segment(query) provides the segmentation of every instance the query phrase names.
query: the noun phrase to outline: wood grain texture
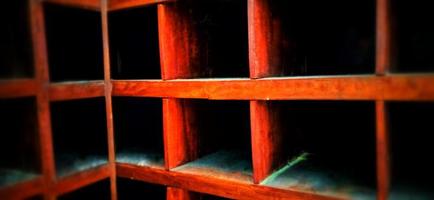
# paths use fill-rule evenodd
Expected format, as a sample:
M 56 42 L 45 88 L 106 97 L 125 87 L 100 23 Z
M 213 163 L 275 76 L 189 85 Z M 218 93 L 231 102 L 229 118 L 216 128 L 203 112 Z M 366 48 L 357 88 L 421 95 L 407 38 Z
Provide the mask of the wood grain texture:
M 165 165 L 166 169 L 171 169 L 197 158 L 198 154 L 198 142 L 196 126 L 192 126 L 195 122 L 195 116 L 187 100 L 177 99 L 163 99 L 163 121 L 164 137 L 165 159 Z
M 105 86 L 103 81 L 90 81 L 88 82 L 70 82 L 50 84 L 50 90 L 49 88 L 50 98 L 51 101 L 57 101 L 68 100 L 88 98 L 96 97 L 100 97 L 104 96 Z
M 389 0 L 376 0 L 377 4 L 376 9 L 377 9 L 376 22 L 376 74 L 383 75 L 389 71 L 391 66 L 391 37 L 392 39 L 391 32 L 391 28 L 390 7 Z
M 56 178 L 56 173 L 54 157 L 53 143 L 51 125 L 49 95 L 49 71 L 46 41 L 45 24 L 43 2 L 41 1 L 30 1 L 30 8 L 31 24 L 33 47 L 34 48 L 33 55 L 36 79 L 38 83 L 37 94 L 38 129 L 41 152 L 40 158 L 41 160 L 41 167 L 44 179 L 44 183 L 45 187 L 50 188 L 55 184 Z M 49 190 L 44 195 L 45 199 L 55 199 L 55 194 Z
M 142 6 L 146 6 L 156 4 L 177 1 L 175 0 L 108 0 L 108 10 L 111 11 L 126 9 L 138 7 Z
M 268 101 L 250 101 L 251 117 L 251 124 L 252 146 L 253 163 L 254 173 L 253 177 L 255 183 L 259 183 L 267 177 L 282 164 L 282 156 L 280 151 L 283 146 L 282 133 L 280 129 L 280 125 L 281 120 L 279 117 L 279 110 Z
M 6 200 L 19 199 L 23 199 L 31 197 L 35 195 L 42 194 L 45 190 L 44 178 L 43 177 L 39 177 L 28 181 L 20 182 L 20 183 L 5 187 L 1 187 L 0 190 L 0 195 L 1 199 Z
M 389 137 L 387 125 L 387 121 L 386 106 L 384 101 L 376 101 L 376 133 L 377 163 L 376 161 L 377 169 L 377 199 L 382 200 L 387 200 L 389 191 L 390 181 L 390 172 L 389 165 L 390 161 L 389 150 Z
M 376 104 L 376 140 L 377 162 L 376 161 L 377 168 L 377 199 L 382 200 L 388 200 L 390 184 L 390 169 L 389 141 L 387 123 L 387 118 L 385 102 L 377 99 Z M 376 13 L 376 73 L 378 76 L 382 76 L 388 73 L 392 66 L 392 23 L 390 5 L 390 0 L 377 0 Z M 401 88 L 395 88 L 399 90 Z
M 198 39 L 191 20 L 187 10 L 177 4 L 162 4 L 158 6 L 158 21 L 160 48 L 161 71 L 163 80 L 168 80 L 178 78 L 188 78 L 193 77 L 196 72 L 198 71 L 199 49 Z
M 183 80 L 161 81 L 113 81 L 113 96 L 119 96 L 165 97 L 178 98 L 226 99 L 259 100 L 276 100 L 280 99 L 293 100 L 404 100 L 434 100 L 434 75 L 395 75 L 386 77 L 364 76 L 318 77 L 276 78 L 252 80 L 246 79 L 197 79 Z
M 103 93 L 105 97 L 106 117 L 107 132 L 108 154 L 108 161 L 110 177 L 110 184 L 111 200 L 117 200 L 117 183 L 116 179 L 115 156 L 115 152 L 114 129 L 113 120 L 112 93 L 110 57 L 109 37 L 108 20 L 108 8 L 109 4 L 108 0 L 101 0 L 101 21 L 102 27 L 103 49 L 104 77 L 104 84 Z
M 91 10 L 100 11 L 101 9 L 101 7 L 100 0 L 42 0 L 42 1 L 60 5 L 72 7 L 76 7 L 78 8 Z
M 301 200 L 310 199 L 336 199 L 338 198 L 324 196 L 316 194 L 302 192 L 302 191 L 285 190 L 252 184 L 247 184 L 244 182 L 240 182 L 221 179 L 217 177 L 192 175 L 174 171 L 170 171 L 145 167 L 140 167 L 128 164 L 117 164 L 117 172 L 118 176 L 128 178 L 139 180 L 146 182 L 170 186 L 197 192 L 210 194 L 223 197 L 235 199 L 253 199 L 251 200 L 262 199 L 266 200 L 271 199 L 275 200 L 286 199 Z
M 265 0 L 248 0 L 248 23 L 249 45 L 249 55 L 250 77 L 253 78 L 261 78 L 281 74 L 284 66 L 283 63 L 280 63 L 282 34 L 281 33 L 281 23 L 279 19 L 274 19 L 272 11 L 270 9 L 270 5 L 271 1 Z
M 0 80 L 0 99 L 11 98 L 16 98 L 21 97 L 32 96 L 36 95 L 37 91 L 37 81 L 33 79 L 14 79 L 12 80 Z
M 102 166 L 79 172 L 66 177 L 64 177 L 58 180 L 56 185 L 52 189 L 54 193 L 58 196 L 75 190 L 99 181 L 110 177 L 110 166 L 108 165 L 102 165 Z

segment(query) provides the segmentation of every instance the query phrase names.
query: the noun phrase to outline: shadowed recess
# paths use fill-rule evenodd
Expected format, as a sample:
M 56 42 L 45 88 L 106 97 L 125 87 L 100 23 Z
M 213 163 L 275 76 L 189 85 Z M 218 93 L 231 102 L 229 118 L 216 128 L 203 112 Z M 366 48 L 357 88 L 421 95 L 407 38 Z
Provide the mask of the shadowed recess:
M 394 28 L 392 34 L 394 34 L 395 49 L 394 62 L 392 68 L 393 71 L 398 72 L 434 72 L 434 61 L 432 57 L 434 50 L 434 38 L 431 36 L 434 35 L 434 28 L 431 24 L 431 22 L 434 17 L 429 1 L 421 0 L 406 1 L 404 0 L 396 0 L 391 1 L 394 23 L 393 22 Z
M 102 80 L 104 77 L 104 72 L 102 52 L 102 32 L 100 12 L 62 6 L 46 3 L 44 5 L 47 42 L 50 80 L 54 82 L 63 81 L 90 80 Z
M 274 75 L 287 76 L 322 75 L 353 74 L 361 74 L 374 73 L 375 65 L 375 0 L 357 0 L 353 1 L 339 0 L 321 1 L 311 0 L 298 1 L 294 0 L 270 2 L 270 29 L 271 31 L 269 40 L 270 50 L 269 60 L 271 68 L 278 68 Z
M 194 78 L 223 77 L 249 77 L 248 52 L 247 8 L 247 1 L 231 0 L 187 0 L 176 2 L 178 16 L 180 21 L 186 20 L 190 24 L 191 24 L 188 37 L 192 37 L 189 41 L 195 41 L 186 45 L 190 45 L 191 56 L 195 59 L 190 65 L 195 71 L 190 76 Z
M 417 199 L 426 200 L 434 198 L 434 188 L 431 180 L 434 180 L 434 164 L 430 159 L 432 156 L 432 133 L 434 133 L 434 128 L 432 122 L 434 115 L 434 103 L 428 102 L 419 102 L 415 103 L 405 102 L 392 102 L 388 104 L 388 109 L 390 129 L 391 163 L 391 199 L 396 199 L 400 200 L 409 199 Z
M 311 191 L 316 193 L 340 196 L 349 196 L 353 198 L 375 198 L 376 192 L 375 147 L 375 111 L 373 102 L 348 102 L 326 101 L 276 101 L 269 104 L 280 109 L 279 113 L 281 126 L 282 142 L 281 148 L 276 150 L 276 154 L 282 162 L 281 166 L 261 184 L 281 188 Z
M 108 179 L 104 179 L 106 180 L 103 180 L 81 188 L 71 192 L 62 195 L 57 198 L 60 200 L 68 200 L 89 199 L 110 200 L 111 198 L 110 185 L 110 180 Z
M 10 99 L 6 100 L 1 98 L 0 103 L 0 126 L 2 129 L 0 132 L 0 155 L 2 159 L 0 161 L 0 186 L 11 185 L 22 181 L 31 179 L 36 177 L 40 172 L 39 143 L 37 128 L 36 102 L 34 98 L 30 98 Z
M 135 180 L 124 178 L 117 178 L 118 199 L 121 200 L 149 199 L 156 200 L 166 200 L 166 187 L 161 185 L 156 185 L 143 182 Z
M 198 159 L 188 163 L 175 169 L 180 171 L 192 173 L 198 173 L 202 175 L 219 176 L 230 179 L 236 179 L 247 182 L 251 182 L 252 171 L 251 142 L 250 138 L 249 101 L 222 101 L 200 100 L 188 100 L 190 104 L 190 108 L 193 112 L 193 121 L 188 122 L 194 127 L 190 127 L 197 131 L 199 148 L 198 151 Z
M 143 7 L 119 11 L 109 12 L 109 24 L 110 50 L 111 74 L 113 79 L 161 79 L 158 29 L 157 6 L 147 6 Z
M 76 172 L 102 165 L 107 163 L 107 154 L 108 149 L 107 144 L 107 135 L 105 106 L 105 102 L 104 98 L 90 98 L 92 99 L 77 100 L 57 102 L 51 103 L 51 117 L 54 151 L 56 166 L 56 171 L 58 176 L 64 176 Z
M 0 10 L 0 26 L 2 27 L 0 33 L 0 79 L 13 78 L 21 78 L 32 77 L 34 72 L 33 67 L 31 32 L 29 20 L 29 5 L 27 0 L 16 0 L 12 1 L 4 1 Z
M 162 100 L 155 98 L 116 97 L 113 97 L 113 114 L 116 151 L 116 160 L 117 162 L 134 164 L 142 166 L 155 166 L 160 167 L 164 166 L 163 126 L 162 121 Z

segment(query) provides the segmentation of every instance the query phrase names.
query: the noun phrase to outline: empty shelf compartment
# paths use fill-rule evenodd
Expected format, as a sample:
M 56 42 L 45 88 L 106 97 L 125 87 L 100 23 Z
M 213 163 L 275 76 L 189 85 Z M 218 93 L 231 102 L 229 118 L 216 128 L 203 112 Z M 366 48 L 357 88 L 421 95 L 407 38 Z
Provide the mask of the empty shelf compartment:
M 0 25 L 2 29 L 0 33 L 0 79 L 15 78 L 23 78 L 32 77 L 34 72 L 33 67 L 33 57 L 31 33 L 29 4 L 27 0 L 17 0 L 13 1 L 6 1 L 2 3 L 2 12 L 0 12 Z
M 52 82 L 86 80 L 102 80 L 104 77 L 104 68 L 103 63 L 101 13 L 99 12 L 69 7 L 46 3 L 44 7 L 45 14 L 46 36 L 47 43 L 50 79 Z
M 199 100 L 185 100 L 188 108 L 192 113 L 189 119 L 190 129 L 196 132 L 196 141 L 198 145 L 197 154 L 197 159 L 187 163 L 175 169 L 180 171 L 219 178 L 232 179 L 245 182 L 252 182 L 252 167 L 249 108 L 249 101 L 221 101 Z
M 431 181 L 434 177 L 434 165 L 431 161 L 431 153 L 433 149 L 431 135 L 434 131 L 434 127 L 432 121 L 434 114 L 434 103 L 430 102 L 390 102 L 387 107 L 390 130 L 389 136 L 390 146 L 391 191 L 390 198 L 398 200 L 411 199 L 417 199 L 426 200 L 434 198 L 434 188 Z
M 144 166 L 164 167 L 164 152 L 163 135 L 162 112 L 162 100 L 155 98 L 120 97 L 113 97 L 113 113 L 116 154 L 116 161 L 122 163 L 129 163 Z
M 291 76 L 324 75 L 361 74 L 374 73 L 375 69 L 375 29 L 376 25 L 375 20 L 376 15 L 375 0 L 357 0 L 353 1 L 339 0 L 324 1 L 308 0 L 303 1 L 291 0 L 286 1 L 268 1 L 266 10 L 268 14 L 269 27 L 265 27 L 269 32 L 269 53 L 268 57 L 271 69 L 273 69 L 274 76 Z
M 189 61 L 186 65 L 191 68 L 191 73 L 189 78 L 206 78 L 215 77 L 219 78 L 226 77 L 249 77 L 248 52 L 247 8 L 247 1 L 229 0 L 193 0 L 191 1 L 178 1 L 168 11 L 173 19 L 165 19 L 174 21 L 173 24 L 179 26 L 179 41 L 182 44 L 176 45 L 183 54 Z
M 12 99 L 0 99 L 0 151 L 0 155 L 2 158 L 0 161 L 0 187 L 11 185 L 37 177 L 40 173 L 40 164 L 39 149 L 40 145 L 39 143 L 36 104 L 35 98 L 31 97 L 26 98 Z
M 104 97 L 96 98 L 77 100 L 54 102 L 51 103 L 51 118 L 53 141 L 57 175 L 62 176 L 69 175 L 76 172 L 106 164 L 108 159 L 106 110 Z
M 431 25 L 431 20 L 434 16 L 432 12 L 431 7 L 428 1 L 420 0 L 410 1 L 400 0 L 390 1 L 393 14 L 392 29 L 394 46 L 393 53 L 393 60 L 392 70 L 395 72 L 434 72 L 434 61 L 432 58 L 432 52 L 434 52 L 434 39 L 432 36 L 434 33 L 434 26 Z
M 278 114 L 278 123 L 281 140 L 276 141 L 274 152 L 277 157 L 275 162 L 280 162 L 280 166 L 260 184 L 281 188 L 300 190 L 329 195 L 356 198 L 375 198 L 376 192 L 376 176 L 375 107 L 373 102 L 351 102 L 329 101 L 276 101 L 269 104 Z
M 111 74 L 113 79 L 161 79 L 160 60 L 157 10 L 157 6 L 147 6 L 125 10 L 109 12 L 109 25 Z

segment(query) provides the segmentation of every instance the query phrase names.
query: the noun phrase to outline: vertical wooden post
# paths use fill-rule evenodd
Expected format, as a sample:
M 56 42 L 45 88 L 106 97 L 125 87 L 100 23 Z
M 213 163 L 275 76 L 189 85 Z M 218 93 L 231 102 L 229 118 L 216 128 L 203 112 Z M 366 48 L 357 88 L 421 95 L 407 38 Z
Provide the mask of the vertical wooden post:
M 281 23 L 279 19 L 273 19 L 269 0 L 248 0 L 248 31 L 250 78 L 260 78 L 282 74 L 285 66 L 281 62 L 281 50 L 282 36 Z
M 34 51 L 33 50 L 34 57 L 35 73 L 37 84 L 37 108 L 39 129 L 39 133 L 41 153 L 41 159 L 42 171 L 44 179 L 45 191 L 44 198 L 48 200 L 55 199 L 55 195 L 50 190 L 56 181 L 56 176 L 51 127 L 50 113 L 49 90 L 48 92 L 49 81 L 48 60 L 47 53 L 44 14 L 43 5 L 41 1 L 29 0 L 30 9 L 31 27 L 32 38 Z
M 259 183 L 269 175 L 281 164 L 283 155 L 281 153 L 282 145 L 283 141 L 280 123 L 279 111 L 277 107 L 270 102 L 264 101 L 251 101 L 250 105 L 251 115 L 251 126 L 252 148 L 253 170 L 254 168 L 253 178 L 255 183 Z
M 377 199 L 382 200 L 388 199 L 390 184 L 389 142 L 386 112 L 387 114 L 386 106 L 384 100 L 376 100 L 376 127 L 377 169 Z M 377 76 L 382 76 L 387 73 L 391 66 L 391 31 L 390 4 L 389 0 L 377 0 L 376 23 L 377 24 L 376 31 L 376 72 Z
M 196 33 L 193 29 L 193 25 L 187 13 L 175 3 L 158 4 L 158 20 L 161 72 L 163 80 L 167 80 L 181 78 L 192 78 L 198 70 L 199 65 L 197 64 L 199 59 L 198 44 Z M 187 100 L 171 98 L 163 99 L 163 122 L 165 161 L 165 168 L 169 170 L 193 160 L 197 158 L 198 154 L 197 131 L 194 124 L 195 118 L 193 109 Z M 167 200 L 178 199 L 186 200 L 195 199 L 194 194 L 186 190 L 168 187 L 167 190 Z
M 175 3 L 158 4 L 158 25 L 161 66 L 161 72 L 163 80 L 166 80 L 182 78 L 193 78 L 199 70 L 199 42 L 192 22 L 188 13 L 177 4 Z
M 113 128 L 113 122 L 112 101 L 111 92 L 112 88 L 110 70 L 110 54 L 109 50 L 108 17 L 108 0 L 101 0 L 101 11 L 102 29 L 103 49 L 104 71 L 105 96 L 106 108 L 107 131 L 108 145 L 108 162 L 110 170 L 110 176 L 111 200 L 117 200 L 116 174 L 115 155 L 114 135 Z
M 377 195 L 377 199 L 384 200 L 388 199 L 390 175 L 389 168 L 389 141 L 387 125 L 386 109 L 385 102 L 381 100 L 376 100 L 376 132 L 377 160 L 377 185 L 378 190 Z
M 171 169 L 193 160 L 197 158 L 198 152 L 197 131 L 194 126 L 195 117 L 189 104 L 186 100 L 176 99 L 163 99 L 163 120 L 164 134 L 166 169 Z
M 280 21 L 274 21 L 271 17 L 270 0 L 248 0 L 249 56 L 250 78 L 259 78 L 272 76 L 281 73 L 283 66 L 278 64 L 280 52 L 278 47 L 280 40 Z M 268 101 L 250 101 L 251 128 L 253 171 L 254 183 L 259 183 L 274 171 L 280 165 L 282 142 L 281 134 L 279 123 L 280 122 L 278 109 Z
M 391 27 L 391 20 L 390 7 L 389 0 L 377 0 L 376 13 L 376 53 L 376 75 L 383 75 L 388 72 L 391 66 Z

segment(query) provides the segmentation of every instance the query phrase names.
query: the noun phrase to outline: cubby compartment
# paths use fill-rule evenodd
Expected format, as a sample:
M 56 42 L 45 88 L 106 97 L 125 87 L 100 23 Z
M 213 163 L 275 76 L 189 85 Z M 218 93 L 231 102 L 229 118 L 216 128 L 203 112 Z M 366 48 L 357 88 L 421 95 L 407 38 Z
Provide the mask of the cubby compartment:
M 54 4 L 46 3 L 44 6 L 47 46 L 48 50 L 49 69 L 50 79 L 52 82 L 85 80 L 100 80 L 104 79 L 104 71 L 102 51 L 102 37 L 101 16 L 100 12 L 70 7 L 66 7 Z
M 324 1 L 308 0 L 299 1 L 297 0 L 288 0 L 286 1 L 265 1 L 264 8 L 269 19 L 263 19 L 270 24 L 262 24 L 256 28 L 269 30 L 268 47 L 269 56 L 268 54 L 270 72 L 272 76 L 293 76 L 326 75 L 365 74 L 374 73 L 375 69 L 375 17 L 376 15 L 375 0 L 357 0 L 353 1 L 339 0 Z M 256 51 L 263 51 L 262 48 Z
M 36 105 L 35 98 L 31 97 L 26 98 L 12 99 L 0 99 L 0 155 L 2 159 L 0 159 L 0 188 L 4 186 L 12 185 L 16 183 L 34 178 L 40 174 L 40 168 L 39 145 Z
M 141 199 L 164 200 L 166 200 L 166 187 L 161 185 L 157 185 L 139 181 L 125 178 L 122 178 L 118 177 L 117 180 L 117 189 L 118 199 L 120 200 Z
M 104 180 L 100 181 L 80 188 L 76 190 L 62 195 L 57 198 L 57 199 L 62 200 L 67 200 L 88 199 L 92 199 L 109 200 L 111 199 L 110 182 L 109 178 Z
M 157 6 L 146 6 L 137 8 L 125 10 L 109 12 L 109 25 L 110 49 L 111 75 L 113 79 L 161 79 L 160 60 L 158 28 Z
M 162 112 L 162 100 L 157 98 L 118 97 L 113 97 L 113 113 L 116 154 L 116 161 L 122 163 L 129 163 L 144 166 L 164 167 L 164 152 L 163 135 Z
M 226 77 L 249 77 L 248 52 L 247 5 L 247 1 L 231 0 L 188 0 L 186 1 L 179 1 L 175 4 L 176 8 L 170 10 L 176 13 L 171 16 L 176 17 L 174 24 L 178 21 L 187 24 L 188 28 L 179 30 L 182 37 L 180 41 L 184 43 L 178 46 L 187 49 L 182 49 L 183 53 L 191 59 L 188 67 L 192 68 L 190 78 L 204 78 L 215 77 L 219 78 Z M 181 26 L 185 24 L 178 24 Z
M 434 188 L 431 180 L 434 180 L 434 165 L 431 159 L 433 150 L 432 143 L 432 135 L 434 132 L 433 120 L 434 114 L 434 102 L 391 102 L 387 105 L 389 124 L 390 157 L 391 181 L 391 190 L 390 199 L 398 200 L 411 199 L 419 199 L 423 200 L 434 199 Z
M 196 132 L 196 141 L 198 145 L 197 156 L 198 158 L 179 167 L 175 170 L 196 174 L 208 176 L 217 176 L 247 182 L 252 182 L 252 164 L 251 147 L 249 105 L 249 101 L 227 101 L 205 100 L 187 100 L 186 104 L 192 113 L 189 119 L 189 129 Z
M 434 33 L 434 26 L 430 24 L 432 18 L 434 18 L 434 14 L 432 11 L 429 1 L 420 0 L 410 1 L 400 0 L 390 1 L 393 13 L 393 30 L 392 34 L 395 48 L 394 61 L 392 68 L 393 72 L 434 72 L 434 62 L 432 58 L 432 52 L 434 52 L 434 39 L 432 36 Z
M 0 13 L 0 25 L 2 29 L 0 33 L 0 79 L 15 78 L 23 78 L 32 77 L 34 72 L 33 67 L 33 59 L 30 20 L 30 12 L 28 0 L 16 0 L 12 1 L 6 1 L 2 3 L 2 10 Z
M 63 176 L 105 164 L 108 161 L 107 132 L 106 113 L 105 108 L 105 101 L 103 97 L 96 98 L 55 102 L 51 102 L 51 118 L 54 152 L 56 167 L 57 176 Z
M 274 131 L 279 131 L 280 139 L 275 141 L 273 156 L 278 156 L 276 160 L 280 160 L 280 166 L 260 184 L 279 188 L 300 190 L 329 195 L 355 198 L 360 199 L 375 199 L 376 191 L 376 173 L 375 106 L 374 102 L 362 101 L 353 102 L 331 101 L 274 101 L 269 103 L 277 115 L 279 121 L 273 123 L 278 124 L 278 128 L 272 127 Z

